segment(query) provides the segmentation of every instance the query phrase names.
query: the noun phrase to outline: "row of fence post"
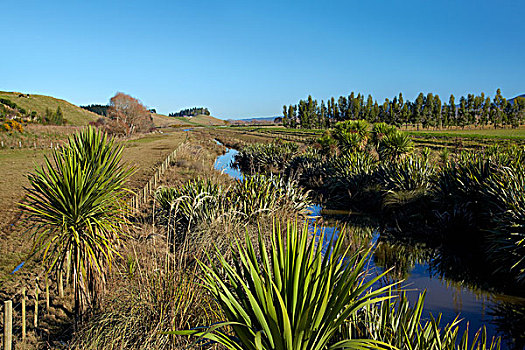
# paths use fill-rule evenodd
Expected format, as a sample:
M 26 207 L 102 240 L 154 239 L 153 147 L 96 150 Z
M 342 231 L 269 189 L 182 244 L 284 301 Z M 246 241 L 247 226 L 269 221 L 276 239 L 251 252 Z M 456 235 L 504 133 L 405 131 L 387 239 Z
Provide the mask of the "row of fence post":
M 157 184 L 161 177 L 166 171 L 169 168 L 170 164 L 175 158 L 180 147 L 179 147 L 169 154 L 165 160 L 161 164 L 154 174 L 145 185 L 142 189 L 137 192 L 130 200 L 129 204 L 133 211 L 138 211 L 141 205 L 147 202 L 149 195 L 155 191 Z
M 40 149 L 44 149 L 48 148 L 47 144 L 39 144 L 38 145 L 36 141 L 30 142 L 25 142 L 19 141 L 13 144 L 9 145 L 5 144 L 3 140 L 1 141 L 0 142 L 0 148 L 27 148 Z M 50 142 L 49 144 L 49 148 L 52 149 L 57 149 L 62 145 L 58 142 Z
M 4 300 L 4 319 L 3 326 L 4 324 L 3 341 L 3 350 L 12 350 L 13 342 L 13 300 Z M 22 341 L 26 339 L 27 331 L 27 299 L 26 287 L 22 287 L 20 297 L 21 295 L 20 304 L 21 308 L 20 312 L 21 318 L 21 331 Z M 38 326 L 40 295 L 39 277 L 35 278 L 34 301 L 33 327 L 35 330 Z M 45 294 L 46 312 L 50 311 L 50 299 L 49 280 L 46 275 L 45 280 Z M 58 290 L 61 298 L 64 296 L 63 291 L 63 284 L 62 274 L 60 274 Z
M 179 148 L 170 153 L 167 157 L 161 164 L 155 173 L 141 190 L 131 198 L 130 207 L 137 211 L 142 204 L 146 203 L 149 195 L 154 191 L 160 178 L 166 171 L 169 167 L 171 162 L 175 159 Z M 13 350 L 13 300 L 6 300 L 4 303 L 4 321 L 3 344 L 3 350 Z M 21 330 L 22 340 L 25 340 L 27 332 L 27 322 L 26 303 L 27 299 L 26 290 L 24 286 L 21 291 Z M 39 286 L 39 279 L 37 276 L 36 280 L 34 294 L 34 309 L 33 326 L 36 330 L 38 326 L 39 302 L 40 287 Z M 46 275 L 45 282 L 45 299 L 46 311 L 50 310 L 50 289 L 49 280 Z M 57 282 L 58 284 L 58 291 L 59 297 L 64 297 L 64 282 L 63 273 L 59 273 Z M 66 274 L 66 286 L 69 282 L 69 274 Z M 67 266 L 70 264 L 68 260 Z

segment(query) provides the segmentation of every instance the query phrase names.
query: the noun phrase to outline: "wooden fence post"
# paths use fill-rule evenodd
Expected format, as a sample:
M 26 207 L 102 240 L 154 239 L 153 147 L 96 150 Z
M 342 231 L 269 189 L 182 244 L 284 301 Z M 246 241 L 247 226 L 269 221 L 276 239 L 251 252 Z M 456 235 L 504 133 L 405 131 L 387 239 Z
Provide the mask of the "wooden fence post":
M 38 310 L 39 294 L 38 277 L 36 279 L 35 292 L 35 296 L 34 315 L 34 328 L 37 328 L 38 324 Z
M 4 301 L 4 350 L 11 350 L 12 348 L 12 301 L 10 300 L 6 300 L 8 301 Z
M 49 313 L 50 303 L 49 286 L 49 280 L 46 274 L 45 279 L 45 288 L 46 306 L 46 313 Z
M 70 275 L 71 264 L 69 251 L 67 252 L 66 261 L 66 288 L 69 285 Z
M 21 309 L 22 323 L 22 340 L 25 340 L 26 336 L 26 287 L 23 287 L 22 290 L 22 296 L 21 305 L 22 311 Z
M 63 280 L 63 271 L 64 270 L 60 269 L 58 279 L 58 285 L 59 297 L 62 298 L 64 297 Z

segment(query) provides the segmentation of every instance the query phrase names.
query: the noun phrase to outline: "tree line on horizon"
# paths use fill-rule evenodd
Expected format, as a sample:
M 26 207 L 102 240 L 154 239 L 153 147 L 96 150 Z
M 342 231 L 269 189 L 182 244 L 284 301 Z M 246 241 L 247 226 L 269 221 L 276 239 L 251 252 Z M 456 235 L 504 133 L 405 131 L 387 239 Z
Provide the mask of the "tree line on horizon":
M 283 126 L 291 128 L 323 129 L 329 128 L 337 122 L 348 120 L 365 120 L 371 123 L 383 122 L 399 127 L 413 125 L 427 129 L 432 128 L 440 129 L 444 128 L 473 126 L 478 127 L 491 125 L 495 128 L 508 126 L 517 127 L 525 122 L 525 97 L 518 97 L 508 100 L 503 97 L 499 88 L 492 99 L 483 93 L 479 95 L 469 94 L 458 99 L 452 94 L 447 101 L 443 102 L 438 95 L 420 93 L 414 101 L 404 100 L 402 93 L 392 99 L 386 99 L 381 105 L 370 95 L 365 99 L 363 94 L 351 92 L 349 96 L 332 97 L 328 100 L 319 102 L 310 96 L 305 100 L 301 100 L 295 105 L 283 106 Z
M 211 115 L 209 110 L 207 109 L 209 108 L 201 107 L 195 107 L 191 108 L 183 109 L 177 112 L 171 113 L 168 115 L 171 117 L 194 116 L 199 115 L 207 115 L 207 116 Z
M 109 105 L 93 104 L 91 104 L 89 105 L 81 106 L 79 107 L 102 116 L 107 117 Z

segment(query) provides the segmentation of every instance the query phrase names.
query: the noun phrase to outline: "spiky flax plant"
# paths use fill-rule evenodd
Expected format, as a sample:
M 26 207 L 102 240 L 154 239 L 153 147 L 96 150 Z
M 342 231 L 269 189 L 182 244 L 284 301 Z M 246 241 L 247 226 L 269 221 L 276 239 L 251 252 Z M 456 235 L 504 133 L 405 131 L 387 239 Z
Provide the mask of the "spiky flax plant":
M 105 286 L 105 276 L 116 253 L 115 242 L 120 238 L 125 218 L 126 207 L 124 197 L 128 191 L 125 186 L 126 181 L 133 172 L 131 168 L 121 163 L 123 147 L 99 130 L 89 127 L 69 137 L 67 144 L 52 153 L 51 157 L 46 157 L 44 165 L 28 176 L 30 185 L 27 189 L 26 199 L 21 204 L 29 215 L 29 219 L 36 223 L 34 227 L 35 243 L 34 250 L 43 252 L 43 262 L 48 272 L 58 273 L 68 268 L 67 273 L 71 273 L 75 300 L 75 312 L 78 317 L 88 306 L 95 304 L 98 296 Z

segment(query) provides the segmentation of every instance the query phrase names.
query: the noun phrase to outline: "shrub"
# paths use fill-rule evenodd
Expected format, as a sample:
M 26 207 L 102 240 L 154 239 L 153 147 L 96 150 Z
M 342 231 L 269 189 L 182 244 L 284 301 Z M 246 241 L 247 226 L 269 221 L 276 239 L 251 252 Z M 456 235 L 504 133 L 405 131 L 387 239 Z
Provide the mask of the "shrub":
M 414 156 L 410 156 L 398 161 L 381 163 L 376 170 L 376 180 L 385 191 L 408 191 L 420 189 L 430 190 L 433 185 L 433 179 L 437 172 L 437 168 L 435 164 L 421 157 Z
M 90 127 L 69 137 L 67 145 L 58 150 L 54 150 L 50 159 L 46 156 L 44 166 L 28 176 L 31 185 L 22 206 L 29 214 L 29 219 L 35 222 L 35 249 L 41 249 L 48 271 L 60 272 L 66 266 L 65 261 L 69 259 L 75 297 L 75 310 L 78 315 L 85 307 L 96 303 L 105 286 L 105 274 L 116 252 L 115 243 L 122 234 L 122 226 L 126 221 L 124 217 L 126 209 L 124 198 L 127 193 L 125 184 L 132 171 L 120 162 L 123 148 L 105 134 Z
M 246 173 L 279 171 L 283 170 L 288 163 L 297 152 L 298 148 L 297 144 L 286 142 L 272 142 L 274 143 L 264 144 L 258 143 L 245 146 L 235 157 L 234 166 Z
M 473 349 L 494 350 L 500 350 L 500 339 L 488 340 L 485 327 L 479 330 L 471 341 L 468 337 L 468 327 L 460 338 L 460 320 L 456 319 L 452 323 L 440 326 L 441 314 L 436 319 L 431 315 L 430 320 L 422 318 L 425 298 L 425 291 L 419 297 L 415 305 L 411 306 L 405 292 L 393 299 L 388 299 L 378 304 L 369 304 L 358 313 L 352 315 L 347 332 L 351 333 L 345 336 L 366 338 L 384 342 L 398 350 L 425 350 L 429 349 L 444 350 L 469 350 Z
M 200 178 L 189 181 L 179 188 L 160 187 L 155 193 L 155 197 L 161 209 L 164 220 L 171 228 L 175 228 L 177 223 L 181 224 L 188 230 L 195 225 L 211 221 L 217 218 L 223 208 L 224 192 L 221 186 L 212 182 L 208 179 L 201 179 Z
M 5 121 L 2 126 L 3 130 L 7 131 L 8 132 L 17 132 L 22 133 L 24 130 L 23 125 L 18 122 L 14 120 L 10 119 L 9 119 Z
M 297 178 L 300 185 L 310 188 L 319 188 L 324 184 L 327 173 L 325 157 L 317 150 L 310 148 L 305 152 L 294 157 L 286 168 L 286 176 L 289 177 Z
M 346 154 L 329 159 L 327 163 L 328 176 L 325 187 L 330 195 L 330 200 L 337 202 L 344 203 L 348 201 L 359 201 L 364 193 L 368 190 L 370 186 L 374 185 L 374 173 L 377 166 L 377 160 L 368 153 L 364 152 L 355 152 Z
M 177 331 L 173 334 L 198 336 L 218 342 L 228 349 L 323 349 L 328 348 L 363 349 L 389 346 L 385 343 L 371 340 L 346 338 L 336 341 L 336 335 L 347 319 L 368 305 L 385 300 L 383 294 L 389 286 L 370 291 L 370 287 L 385 274 L 373 278 L 365 283 L 362 279 L 365 265 L 371 253 L 347 255 L 343 247 L 344 233 L 334 242 L 330 242 L 331 251 L 323 256 L 322 247 L 316 242 L 323 242 L 323 236 L 319 240 L 309 239 L 309 231 L 306 225 L 301 229 L 296 222 L 288 225 L 283 240 L 279 226 L 275 226 L 271 235 L 270 251 L 266 247 L 262 232 L 259 233 L 258 251 L 260 259 L 250 238 L 246 235 L 245 246 L 237 241 L 231 264 L 218 251 L 214 257 L 218 263 L 210 257 L 206 263 L 199 262 L 205 278 L 205 285 L 217 301 L 227 320 L 203 330 Z M 233 335 L 227 332 L 226 327 L 231 327 Z
M 396 131 L 390 132 L 386 134 L 378 141 L 377 148 L 377 152 L 382 159 L 389 160 L 397 160 L 401 158 L 408 153 L 413 149 L 413 144 L 408 135 L 396 129 Z
M 350 121 L 337 122 L 332 133 L 332 137 L 336 140 L 338 146 L 341 151 L 346 152 L 363 151 L 367 143 L 369 133 L 368 131 L 369 123 L 363 120 L 348 120 Z
M 296 182 L 290 179 L 285 180 L 280 176 L 269 176 L 257 175 L 246 176 L 243 181 L 237 181 L 231 189 L 229 196 L 235 212 L 247 219 L 252 220 L 264 214 L 270 214 L 278 210 L 287 209 L 296 212 L 304 212 L 310 203 L 308 199 L 308 193 L 301 189 Z
M 331 132 L 329 131 L 325 131 L 323 135 L 315 141 L 318 143 L 321 150 L 324 154 L 333 155 L 336 153 L 337 143 L 337 141 L 331 136 Z
M 510 167 L 502 168 L 498 176 L 491 177 L 487 182 L 487 189 L 492 201 L 493 212 L 492 219 L 494 226 L 489 232 L 488 239 L 488 248 L 489 256 L 492 261 L 497 262 L 495 272 L 512 273 L 518 283 L 525 284 L 525 173 L 523 167 L 516 168 Z

